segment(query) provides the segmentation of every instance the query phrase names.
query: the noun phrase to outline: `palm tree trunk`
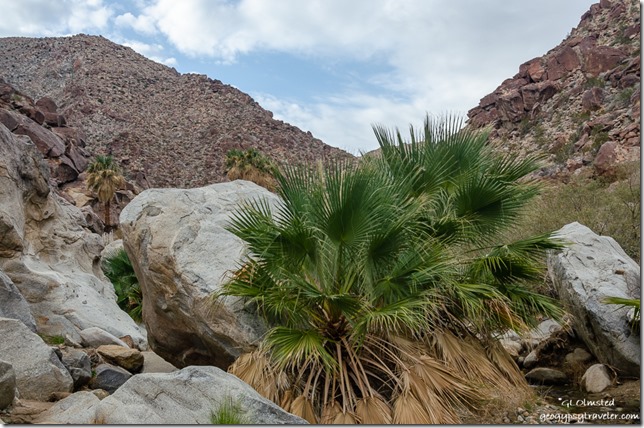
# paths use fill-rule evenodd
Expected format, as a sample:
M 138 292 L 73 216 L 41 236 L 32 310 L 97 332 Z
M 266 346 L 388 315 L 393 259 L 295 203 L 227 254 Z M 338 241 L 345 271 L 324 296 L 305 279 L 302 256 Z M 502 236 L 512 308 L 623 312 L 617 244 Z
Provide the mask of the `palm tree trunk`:
M 110 222 L 110 200 L 107 200 L 105 203 L 105 222 L 104 220 L 105 226 L 105 231 L 109 231 L 111 229 Z

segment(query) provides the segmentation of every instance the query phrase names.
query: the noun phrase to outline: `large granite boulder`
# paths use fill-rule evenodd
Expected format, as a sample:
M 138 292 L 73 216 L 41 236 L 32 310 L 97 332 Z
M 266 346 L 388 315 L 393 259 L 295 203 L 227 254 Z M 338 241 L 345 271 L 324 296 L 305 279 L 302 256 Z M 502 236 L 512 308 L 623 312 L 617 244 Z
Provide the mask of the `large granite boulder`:
M 34 332 L 36 332 L 36 326 L 35 321 L 30 311 L 28 303 L 14 284 L 9 277 L 0 270 L 0 317 L 17 319 L 24 323 L 28 328 Z
M 198 424 L 211 424 L 211 414 L 217 411 L 218 407 L 230 400 L 239 405 L 243 417 L 252 424 L 306 424 L 304 420 L 286 412 L 275 404 L 260 395 L 248 385 L 236 377 L 212 366 L 192 366 L 170 373 L 154 373 L 135 375 L 113 394 L 97 404 L 94 423 L 127 425 L 132 424 L 179 424 L 183 425 Z
M 78 332 L 89 327 L 99 327 L 118 337 L 130 335 L 140 348 L 146 348 L 146 338 L 134 321 L 118 307 L 113 287 L 101 271 L 99 263 L 103 242 L 102 237 L 87 230 L 82 212 L 49 189 L 49 167 L 28 136 L 13 136 L 5 126 L 0 124 L 0 270 L 6 274 L 27 302 L 38 332 L 47 336 L 68 336 L 78 343 L 81 339 Z
M 640 352 L 641 346 L 639 334 L 633 331 L 627 320 L 628 308 L 605 303 L 605 298 L 611 296 L 626 298 L 640 298 L 640 268 L 622 249 L 613 238 L 597 235 L 587 227 L 576 222 L 564 226 L 557 234 L 570 244 L 563 250 L 549 255 L 548 264 L 549 274 L 564 305 L 573 315 L 573 329 L 600 362 L 616 368 L 623 375 L 640 376 Z
M 0 360 L 0 410 L 3 410 L 11 406 L 15 398 L 16 384 L 16 376 L 12 365 L 5 361 Z
M 120 222 L 124 245 L 140 282 L 143 298 L 143 317 L 151 348 L 160 356 L 177 367 L 192 365 L 212 365 L 225 368 L 238 356 L 256 344 L 266 329 L 261 321 L 236 298 L 225 298 L 214 304 L 212 296 L 239 266 L 245 251 L 243 242 L 225 229 L 232 213 L 240 203 L 257 198 L 266 198 L 273 203 L 278 203 L 278 197 L 254 183 L 239 180 L 195 189 L 148 189 L 137 196 L 121 213 Z
M 46 401 L 53 392 L 71 392 L 73 388 L 73 379 L 52 348 L 46 344 L 41 338 L 30 330 L 21 321 L 0 317 L 0 359 L 12 365 L 15 373 L 16 384 L 21 399 L 26 399 Z

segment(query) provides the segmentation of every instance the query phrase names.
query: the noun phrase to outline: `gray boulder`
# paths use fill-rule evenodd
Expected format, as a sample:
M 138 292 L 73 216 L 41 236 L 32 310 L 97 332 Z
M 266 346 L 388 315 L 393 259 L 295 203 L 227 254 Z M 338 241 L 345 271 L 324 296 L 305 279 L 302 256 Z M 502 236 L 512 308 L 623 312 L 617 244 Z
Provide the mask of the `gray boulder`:
M 113 394 L 100 402 L 96 407 L 95 420 L 91 423 L 106 424 L 179 424 L 183 425 L 198 424 L 210 424 L 211 415 L 224 401 L 232 399 L 242 409 L 243 415 L 251 424 L 306 424 L 304 420 L 285 411 L 272 402 L 261 396 L 251 387 L 234 376 L 212 366 L 192 366 L 170 373 L 158 373 L 140 374 L 133 377 Z
M 585 350 L 581 348 L 575 348 L 572 352 L 567 354 L 564 359 L 564 363 L 573 366 L 578 366 L 587 363 L 592 359 L 592 355 Z
M 128 346 L 125 342 L 113 335 L 100 328 L 96 327 L 90 327 L 79 332 L 82 344 L 88 347 L 96 348 L 102 345 L 109 345 L 111 344 L 120 346 L 128 348 Z
M 15 371 L 17 388 L 21 399 L 26 399 L 46 401 L 53 392 L 71 392 L 73 387 L 73 379 L 52 348 L 46 344 L 40 337 L 32 332 L 21 322 L 14 319 L 0 318 L 0 355 L 3 360 L 11 364 Z
M 36 323 L 31 313 L 27 302 L 20 292 L 7 275 L 0 271 L 0 317 L 17 319 L 24 323 L 31 331 L 36 332 Z
M 12 404 L 15 397 L 16 385 L 16 379 L 15 372 L 12 365 L 5 361 L 0 361 L 0 410 L 6 409 Z
M 172 372 L 178 370 L 176 367 L 165 360 L 152 351 L 143 351 L 142 354 L 144 358 L 144 362 L 142 370 L 142 373 L 167 373 Z
M 72 377 L 74 382 L 74 389 L 76 390 L 85 385 L 90 381 L 92 375 L 91 362 L 90 357 L 83 351 L 71 348 L 62 349 L 62 356 L 61 361 L 67 369 Z
M 569 380 L 566 374 L 556 369 L 544 367 L 539 367 L 531 370 L 525 376 L 526 380 L 533 384 L 552 385 L 562 385 L 567 384 Z
M 89 424 L 94 420 L 95 408 L 100 401 L 94 393 L 86 391 L 79 391 L 55 403 L 51 408 L 40 414 L 34 422 L 38 424 L 54 425 L 63 424 L 71 424 L 76 425 Z
M 265 331 L 263 323 L 236 298 L 223 298 L 215 306 L 211 297 L 238 267 L 245 254 L 245 246 L 241 240 L 226 230 L 231 214 L 242 202 L 264 197 L 273 205 L 278 203 L 278 197 L 253 183 L 239 180 L 195 189 L 148 189 L 137 196 L 121 211 L 120 222 L 124 245 L 140 282 L 143 296 L 143 317 L 151 347 L 157 354 L 177 367 L 192 365 L 213 365 L 224 368 L 243 352 L 251 350 Z
M 557 234 L 571 244 L 563 250 L 549 255 L 548 260 L 549 274 L 564 305 L 573 314 L 573 329 L 600 362 L 616 368 L 624 375 L 640 376 L 640 352 L 641 346 L 639 334 L 634 333 L 627 319 L 627 308 L 605 303 L 604 298 L 611 296 L 630 298 L 640 298 L 640 268 L 631 258 L 627 256 L 613 238 L 597 235 L 588 228 L 576 222 L 565 226 Z
M 146 339 L 134 321 L 118 307 L 113 287 L 101 271 L 98 263 L 103 244 L 102 237 L 89 231 L 81 211 L 50 190 L 49 186 L 50 176 L 49 167 L 29 137 L 13 135 L 4 125 L 0 124 L 0 170 L 3 178 L 0 182 L 0 268 L 10 279 L 29 305 L 29 311 L 32 315 L 39 333 L 49 336 L 68 336 L 76 342 L 80 341 L 79 331 L 89 327 L 99 327 L 119 337 L 130 335 L 139 346 L 145 347 Z
M 581 386 L 586 392 L 593 393 L 598 393 L 603 391 L 610 386 L 611 386 L 612 382 L 611 376 L 606 366 L 602 364 L 594 364 L 586 370 L 581 380 Z
M 90 380 L 89 385 L 92 389 L 102 389 L 112 394 L 119 388 L 129 379 L 133 376 L 131 373 L 121 367 L 116 366 L 109 364 L 100 364 L 95 368 L 96 375 Z

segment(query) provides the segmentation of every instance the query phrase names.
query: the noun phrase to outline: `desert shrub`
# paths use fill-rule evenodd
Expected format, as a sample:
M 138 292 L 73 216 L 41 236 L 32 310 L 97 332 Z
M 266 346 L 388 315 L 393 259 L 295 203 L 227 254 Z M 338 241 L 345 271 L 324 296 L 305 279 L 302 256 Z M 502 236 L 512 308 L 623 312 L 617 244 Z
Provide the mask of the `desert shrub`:
M 126 312 L 133 319 L 139 323 L 142 319 L 142 295 L 139 283 L 130 259 L 124 249 L 121 249 L 105 259 L 102 265 L 103 272 L 113 284 L 117 298 L 117 302 L 120 308 Z
M 566 184 L 552 184 L 538 197 L 533 209 L 528 212 L 521 223 L 521 234 L 526 236 L 547 231 L 556 230 L 574 221 L 584 224 L 598 234 L 613 237 L 630 257 L 639 263 L 640 259 L 640 241 L 641 235 L 640 206 L 641 196 L 639 163 L 622 166 L 617 176 L 621 179 L 610 184 L 597 178 L 580 176 L 574 177 Z

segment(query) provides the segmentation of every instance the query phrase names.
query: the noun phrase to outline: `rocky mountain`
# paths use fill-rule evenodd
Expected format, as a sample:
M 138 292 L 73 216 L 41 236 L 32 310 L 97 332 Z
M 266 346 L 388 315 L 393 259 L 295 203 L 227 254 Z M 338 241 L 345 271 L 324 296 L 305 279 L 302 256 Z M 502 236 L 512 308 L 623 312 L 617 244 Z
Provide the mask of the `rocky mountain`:
M 120 162 L 129 178 L 134 179 L 143 187 L 195 187 L 225 180 L 224 159 L 227 151 L 234 148 L 243 149 L 254 147 L 274 159 L 287 162 L 315 161 L 319 159 L 352 157 L 348 153 L 327 145 L 309 133 L 274 118 L 248 95 L 219 81 L 198 74 L 180 74 L 174 69 L 149 60 L 126 47 L 118 45 L 100 36 L 77 35 L 72 37 L 50 38 L 0 38 L 0 76 L 16 89 L 37 102 L 44 97 L 53 100 L 58 107 L 57 113 L 65 118 L 68 125 L 81 131 L 86 150 L 90 155 L 111 154 Z
M 596 175 L 615 175 L 617 166 L 625 162 L 640 161 L 640 4 L 635 0 L 601 0 L 582 16 L 580 22 L 560 44 L 543 55 L 521 64 L 518 73 L 502 82 L 498 88 L 481 99 L 479 105 L 468 112 L 468 124 L 475 127 L 491 126 L 491 141 L 504 150 L 520 155 L 530 153 L 546 153 L 548 166 L 541 172 L 546 176 L 562 178 L 589 169 Z

